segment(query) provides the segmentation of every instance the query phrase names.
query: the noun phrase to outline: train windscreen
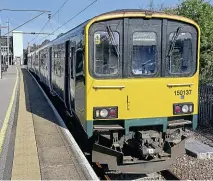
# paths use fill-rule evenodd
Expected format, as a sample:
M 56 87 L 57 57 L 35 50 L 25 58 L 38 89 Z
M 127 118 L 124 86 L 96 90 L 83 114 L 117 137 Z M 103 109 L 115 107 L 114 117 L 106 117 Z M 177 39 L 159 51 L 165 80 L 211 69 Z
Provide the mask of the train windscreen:
M 124 18 L 126 19 L 120 19 L 98 22 L 94 23 L 90 28 L 89 61 L 90 73 L 93 77 L 100 78 L 117 78 L 140 77 L 186 77 L 191 76 L 196 72 L 197 64 L 197 30 L 193 25 L 178 21 L 163 19 Z

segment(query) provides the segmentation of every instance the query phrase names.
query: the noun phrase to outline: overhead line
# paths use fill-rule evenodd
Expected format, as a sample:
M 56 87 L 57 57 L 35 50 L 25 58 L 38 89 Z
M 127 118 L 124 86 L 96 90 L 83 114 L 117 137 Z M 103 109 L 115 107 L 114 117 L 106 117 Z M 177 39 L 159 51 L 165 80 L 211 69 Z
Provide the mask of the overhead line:
M 0 9 L 0 11 L 28 11 L 41 12 L 50 12 L 52 11 L 42 10 L 28 10 L 24 9 L 26 10 L 20 9 Z
M 38 33 L 41 33 L 43 31 L 46 26 L 50 21 L 60 10 L 68 1 L 69 0 L 66 0 L 60 7 L 53 15 L 45 24 L 42 28 L 40 32 Z M 40 34 L 37 34 L 29 43 L 33 42 L 38 36 Z
M 75 18 L 80 14 L 85 11 L 85 10 L 91 6 L 96 2 L 99 0 L 94 0 L 93 2 L 88 5 L 82 10 L 79 12 L 74 16 L 67 21 L 55 30 L 50 34 L 53 34 L 62 27 L 68 23 Z M 49 34 L 47 37 L 46 35 L 46 37 L 41 40 L 43 40 L 50 36 Z M 38 42 L 37 40 L 36 44 Z
M 31 21 L 32 21 L 38 17 L 44 14 L 46 12 L 43 12 L 38 15 L 32 18 L 24 23 L 13 29 L 9 32 L 3 35 L 4 36 L 8 34 L 9 34 L 15 30 L 28 23 Z
M 80 14 L 88 8 L 94 4 L 94 3 L 98 1 L 99 0 L 95 0 L 87 6 L 82 10 L 70 19 L 59 27 L 54 31 L 52 32 L 54 33 L 59 29 L 68 23 Z

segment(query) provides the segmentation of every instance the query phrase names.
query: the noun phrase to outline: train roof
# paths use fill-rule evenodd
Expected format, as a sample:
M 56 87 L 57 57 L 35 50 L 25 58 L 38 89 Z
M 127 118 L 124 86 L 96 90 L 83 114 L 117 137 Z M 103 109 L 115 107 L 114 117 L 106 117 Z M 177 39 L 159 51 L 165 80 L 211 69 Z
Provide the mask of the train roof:
M 104 13 L 94 17 L 95 18 L 91 18 L 93 19 L 101 16 L 110 15 L 120 14 L 131 13 L 140 13 L 155 14 L 164 15 L 168 17 L 171 17 L 172 20 L 172 17 L 176 17 L 177 18 L 178 16 L 178 19 L 182 19 L 190 21 L 196 24 L 193 20 L 180 15 L 176 15 L 166 12 L 160 11 L 156 11 L 144 9 L 117 9 L 119 10 L 115 10 Z
M 111 11 L 98 15 L 99 16 L 110 14 L 114 14 L 125 13 L 129 13 L 133 12 L 137 13 L 144 12 L 156 13 L 167 14 L 167 13 L 160 11 L 154 11 L 143 9 L 119 9 Z

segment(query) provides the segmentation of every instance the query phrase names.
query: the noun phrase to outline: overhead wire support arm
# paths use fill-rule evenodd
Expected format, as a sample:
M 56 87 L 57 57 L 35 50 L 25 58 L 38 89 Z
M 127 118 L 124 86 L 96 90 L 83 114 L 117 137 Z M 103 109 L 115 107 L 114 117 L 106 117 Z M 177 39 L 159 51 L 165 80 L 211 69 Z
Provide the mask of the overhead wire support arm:
M 83 9 L 80 11 L 74 16 L 67 21 L 59 27 L 52 32 L 53 33 L 54 33 L 61 28 L 71 21 L 75 18 L 80 14 L 85 11 L 85 10 L 91 6 L 96 2 L 99 0 L 95 0 L 92 2 Z M 47 39 L 45 38 L 49 37 L 49 35 L 44 38 L 41 40 Z M 34 42 L 36 43 L 39 41 Z
M 59 8 L 51 17 L 51 14 L 48 15 L 48 20 L 45 24 L 40 31 L 40 33 L 43 31 L 46 26 L 50 21 L 60 10 L 69 0 L 66 0 Z M 38 36 L 40 34 L 37 34 L 29 43 L 33 42 Z M 51 34 L 50 33 L 50 35 L 51 35 Z
M 16 33 L 26 34 L 30 34 L 35 35 L 39 34 L 44 35 L 55 35 L 52 33 L 48 33 L 34 32 L 18 32 Z
M 0 26 L 0 28 L 9 28 L 6 26 Z
M 25 12 L 23 11 L 28 12 L 34 12 L 32 11 L 37 12 L 45 12 L 43 13 L 47 12 L 51 12 L 52 11 L 44 10 L 34 10 L 20 9 L 0 9 L 0 11 L 21 11 Z
M 43 12 L 34 17 L 24 23 L 13 29 L 7 33 L 2 36 L 5 36 L 10 33 L 17 29 L 30 22 L 37 18 L 45 13 L 46 12 Z

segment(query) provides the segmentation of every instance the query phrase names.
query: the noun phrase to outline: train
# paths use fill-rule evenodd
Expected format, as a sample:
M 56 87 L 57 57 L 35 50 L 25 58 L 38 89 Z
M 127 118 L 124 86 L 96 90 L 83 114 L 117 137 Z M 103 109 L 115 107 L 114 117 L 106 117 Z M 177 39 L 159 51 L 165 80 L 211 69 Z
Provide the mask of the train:
M 186 129 L 196 129 L 198 122 L 198 96 L 200 33 L 199 25 L 192 20 L 185 17 L 154 11 L 135 9 L 122 9 L 109 12 L 93 17 L 35 51 L 28 53 L 27 58 L 27 68 L 37 77 L 39 81 L 47 87 L 49 92 L 62 102 L 69 114 L 77 119 L 82 127 L 87 138 L 88 150 L 92 162 L 105 165 L 108 170 L 124 173 L 151 173 L 167 169 L 180 156 L 185 152 L 185 142 L 187 138 L 184 133 Z

